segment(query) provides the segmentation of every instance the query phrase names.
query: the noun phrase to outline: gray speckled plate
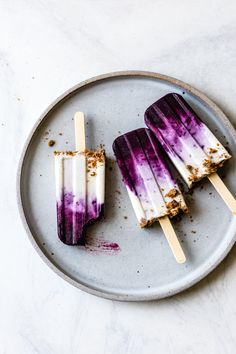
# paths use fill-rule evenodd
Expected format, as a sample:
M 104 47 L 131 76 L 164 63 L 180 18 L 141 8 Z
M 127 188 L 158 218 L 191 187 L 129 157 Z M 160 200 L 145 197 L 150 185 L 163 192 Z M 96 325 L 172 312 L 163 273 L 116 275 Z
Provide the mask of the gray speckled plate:
M 122 184 L 120 174 L 115 163 L 111 146 L 114 139 L 120 134 L 136 128 L 144 126 L 143 115 L 145 108 L 166 93 L 174 91 L 182 94 L 231 152 L 232 158 L 220 172 L 227 175 L 224 182 L 236 196 L 235 172 L 236 146 L 235 131 L 221 110 L 203 94 L 186 84 L 175 79 L 154 73 L 132 71 L 114 73 L 100 76 L 86 81 L 72 88 L 56 100 L 39 119 L 26 143 L 19 166 L 18 183 L 18 199 L 20 212 L 28 235 L 38 253 L 54 271 L 75 286 L 92 294 L 116 300 L 146 300 L 163 298 L 181 291 L 193 285 L 217 266 L 230 250 L 235 241 L 236 217 L 232 216 L 207 179 L 203 181 L 196 187 L 192 196 L 186 196 L 191 213 L 173 221 L 174 225 L 187 257 L 187 262 L 182 265 L 176 263 L 158 223 L 151 228 L 142 230 L 137 226 L 137 222 L 125 189 Z M 88 248 L 66 246 L 57 239 L 56 223 L 53 150 L 74 150 L 74 128 L 72 118 L 77 109 L 85 112 L 87 123 L 87 147 L 95 148 L 104 143 L 107 155 L 106 192 L 106 213 L 104 222 L 99 222 L 88 229 L 88 238 L 91 244 Z M 109 244 L 113 242 L 119 244 L 120 250 L 111 250 Z M 54 147 L 50 148 L 47 139 L 52 139 L 57 142 Z

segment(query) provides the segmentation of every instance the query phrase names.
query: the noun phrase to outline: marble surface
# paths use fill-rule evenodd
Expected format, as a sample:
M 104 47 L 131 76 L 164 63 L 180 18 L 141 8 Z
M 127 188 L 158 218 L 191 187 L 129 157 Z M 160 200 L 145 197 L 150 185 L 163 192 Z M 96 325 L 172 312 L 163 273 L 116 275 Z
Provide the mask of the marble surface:
M 50 102 L 67 89 L 82 80 L 101 73 L 118 70 L 135 69 L 155 71 L 182 79 L 208 94 L 210 98 L 217 102 L 236 126 L 235 81 L 236 73 L 236 14 L 234 1 L 186 0 L 179 2 L 172 0 L 121 1 L 89 0 L 40 0 L 36 2 L 25 0 L 0 1 L 0 128 L 1 194 L 0 207 L 1 229 L 0 268 L 1 284 L 0 307 L 0 354 L 7 354 L 78 354 L 120 354 L 187 353 L 230 354 L 235 352 L 236 342 L 235 330 L 236 316 L 235 296 L 236 292 L 236 249 L 234 248 L 224 262 L 208 277 L 189 291 L 169 299 L 148 303 L 121 303 L 100 299 L 82 292 L 74 288 L 55 275 L 42 261 L 31 246 L 19 217 L 16 203 L 15 180 L 18 159 L 25 140 L 37 118 Z

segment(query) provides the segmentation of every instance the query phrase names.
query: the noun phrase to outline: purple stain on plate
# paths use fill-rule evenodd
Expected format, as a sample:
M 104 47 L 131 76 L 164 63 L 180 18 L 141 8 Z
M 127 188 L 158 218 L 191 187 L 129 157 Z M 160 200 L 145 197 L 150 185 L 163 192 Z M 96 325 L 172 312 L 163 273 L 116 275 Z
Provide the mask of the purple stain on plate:
M 119 251 L 120 249 L 119 245 L 118 244 L 113 242 L 111 243 L 110 243 L 107 241 L 103 241 L 100 245 L 100 247 L 104 249 L 104 250 L 108 250 Z
M 97 253 L 103 253 L 114 254 L 120 251 L 121 249 L 119 245 L 117 243 L 106 240 L 102 237 L 98 237 L 90 235 L 86 240 L 85 247 L 86 250 Z

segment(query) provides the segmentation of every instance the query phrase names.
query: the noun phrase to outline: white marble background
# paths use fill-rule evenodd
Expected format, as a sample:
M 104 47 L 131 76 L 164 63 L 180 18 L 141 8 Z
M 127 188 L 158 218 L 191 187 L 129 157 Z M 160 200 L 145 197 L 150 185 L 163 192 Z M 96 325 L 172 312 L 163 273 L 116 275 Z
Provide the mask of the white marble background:
M 0 215 L 1 227 L 0 272 L 1 285 L 0 300 L 0 354 L 7 354 L 151 354 L 194 353 L 222 354 L 235 353 L 236 343 L 236 250 L 235 247 L 220 267 L 193 289 L 173 298 L 157 302 L 145 303 L 121 303 L 100 299 L 77 290 L 58 277 L 43 263 L 30 244 L 18 215 L 15 193 L 15 178 L 18 159 L 25 140 L 35 121 L 48 104 L 68 88 L 82 80 L 98 74 L 116 70 L 135 69 L 155 71 L 176 77 L 193 85 L 206 93 L 225 110 L 232 122 L 236 124 L 236 4 L 234 0 L 181 0 L 124 0 L 0 0 L 0 160 L 1 164 L 0 181 Z

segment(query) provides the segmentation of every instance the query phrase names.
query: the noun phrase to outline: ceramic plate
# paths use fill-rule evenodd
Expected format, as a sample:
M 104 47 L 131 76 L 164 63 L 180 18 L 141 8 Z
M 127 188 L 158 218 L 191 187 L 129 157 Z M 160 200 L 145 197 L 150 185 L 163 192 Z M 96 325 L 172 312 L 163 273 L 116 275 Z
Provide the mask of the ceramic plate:
M 236 137 L 233 127 L 220 109 L 202 93 L 181 81 L 155 73 L 131 71 L 108 74 L 90 79 L 77 85 L 57 99 L 39 119 L 26 143 L 20 163 L 18 177 L 18 199 L 20 211 L 26 230 L 33 245 L 45 262 L 58 274 L 72 284 L 83 290 L 98 296 L 118 300 L 127 300 L 131 301 L 158 299 L 178 293 L 199 281 L 218 265 L 230 250 L 235 241 L 236 218 L 231 214 L 207 179 L 198 184 L 191 194 L 186 193 L 186 200 L 191 210 L 190 214 L 175 218 L 173 223 L 187 258 L 187 262 L 181 265 L 176 263 L 158 223 L 147 229 L 139 228 L 115 161 L 111 146 L 114 139 L 119 135 L 133 129 L 144 126 L 143 115 L 146 108 L 157 99 L 169 92 L 179 92 L 199 114 L 223 144 L 228 148 L 233 158 L 225 164 L 221 174 L 230 190 L 236 195 L 235 173 L 236 147 Z M 101 144 L 105 147 L 107 156 L 105 220 L 98 223 L 87 230 L 87 247 L 66 246 L 58 240 L 56 228 L 54 169 L 53 150 L 74 150 L 74 134 L 73 115 L 77 110 L 84 111 L 86 118 L 87 146 L 92 149 L 98 148 Z M 49 139 L 56 141 L 53 147 L 48 146 Z

